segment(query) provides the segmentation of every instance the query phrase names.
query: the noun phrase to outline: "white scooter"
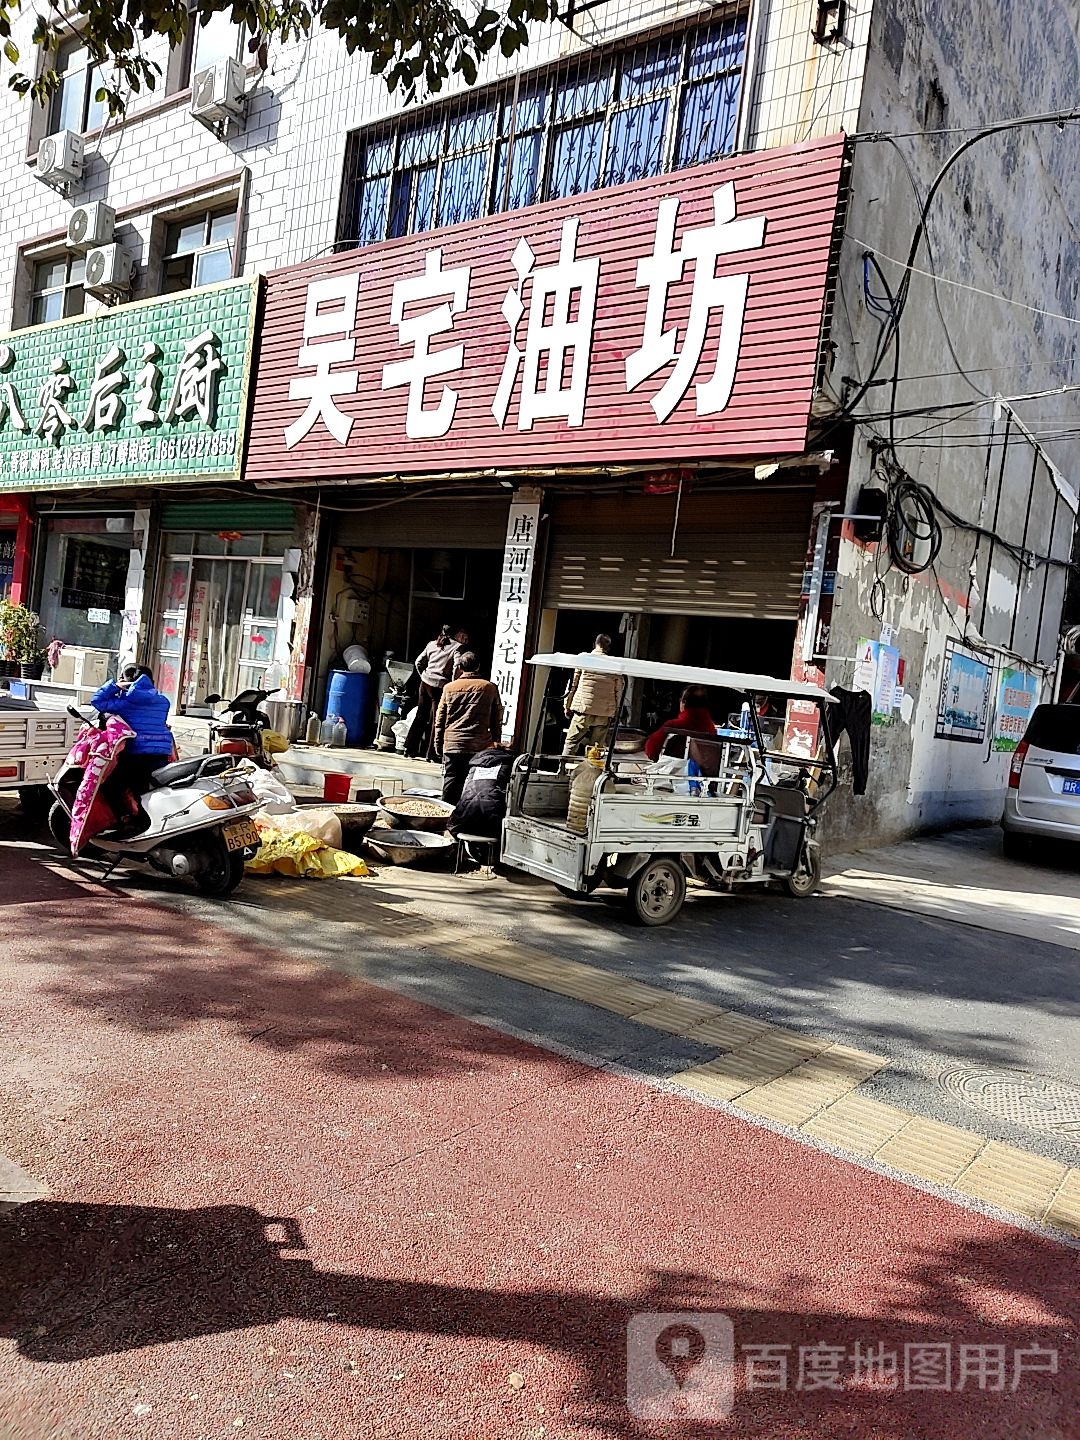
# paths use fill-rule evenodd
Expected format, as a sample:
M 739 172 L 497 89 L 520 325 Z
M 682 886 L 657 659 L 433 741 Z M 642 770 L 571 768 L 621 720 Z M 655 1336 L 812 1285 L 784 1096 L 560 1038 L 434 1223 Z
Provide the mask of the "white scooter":
M 253 856 L 261 841 L 250 817 L 261 805 L 246 776 L 235 769 L 235 756 L 206 755 L 169 764 L 152 773 L 152 788 L 139 798 L 144 823 L 133 834 L 103 831 L 86 844 L 81 853 L 101 861 L 141 861 L 172 877 L 190 877 L 201 894 L 221 898 L 233 893 L 243 878 L 245 860 Z M 49 831 L 59 847 L 70 853 L 71 812 L 84 773 L 81 767 L 65 762 L 48 787 L 56 799 L 49 813 Z M 87 717 L 69 706 L 69 712 L 83 720 Z

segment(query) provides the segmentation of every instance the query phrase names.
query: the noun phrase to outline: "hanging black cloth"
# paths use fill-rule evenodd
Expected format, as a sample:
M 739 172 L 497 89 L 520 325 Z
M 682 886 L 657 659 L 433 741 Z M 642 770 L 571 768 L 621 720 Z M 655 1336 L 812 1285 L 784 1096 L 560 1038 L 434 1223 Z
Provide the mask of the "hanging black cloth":
M 853 793 L 858 796 L 865 793 L 868 777 L 872 711 L 872 697 L 864 690 L 855 691 L 833 686 L 831 693 L 838 705 L 825 707 L 825 722 L 834 748 L 840 735 L 846 731 L 849 741 L 853 771 Z

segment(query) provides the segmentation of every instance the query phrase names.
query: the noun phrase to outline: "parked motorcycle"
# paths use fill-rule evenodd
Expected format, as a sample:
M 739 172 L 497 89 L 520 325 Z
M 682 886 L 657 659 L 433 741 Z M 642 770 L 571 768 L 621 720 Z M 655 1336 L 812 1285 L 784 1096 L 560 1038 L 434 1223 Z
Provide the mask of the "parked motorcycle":
M 232 701 L 224 701 L 221 695 L 214 693 L 206 696 L 204 703 L 208 705 L 225 704 L 225 715 L 210 716 L 208 749 L 206 753 L 249 759 L 265 768 L 271 768 L 273 762 L 265 741 L 268 732 L 272 732 L 272 723 L 268 714 L 260 708 L 272 693 L 259 689 L 241 691 Z
M 245 860 L 253 856 L 261 841 L 251 817 L 261 804 L 246 778 L 235 769 L 234 755 L 203 755 L 169 764 L 153 772 L 150 789 L 139 798 L 142 823 L 133 834 L 107 830 L 92 837 L 81 853 L 102 860 L 142 862 L 169 876 L 191 878 L 202 895 L 224 898 L 235 890 L 243 878 Z M 50 833 L 58 846 L 69 853 L 73 805 L 83 778 L 83 768 L 66 761 L 48 786 L 55 798 L 48 819 Z M 69 706 L 71 714 L 86 718 Z

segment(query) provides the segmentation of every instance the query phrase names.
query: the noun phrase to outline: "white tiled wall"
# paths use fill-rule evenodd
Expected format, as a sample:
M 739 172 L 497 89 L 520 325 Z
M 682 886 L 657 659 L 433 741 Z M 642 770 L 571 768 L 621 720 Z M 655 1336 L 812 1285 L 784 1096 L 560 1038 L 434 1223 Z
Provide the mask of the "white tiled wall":
M 127 123 L 109 125 L 101 135 L 88 141 L 85 181 L 68 200 L 39 182 L 26 158 L 31 106 L 5 88 L 0 88 L 0 122 L 9 142 L 0 162 L 0 192 L 4 197 L 0 259 L 0 329 L 27 323 L 25 278 L 15 287 L 19 248 L 65 228 L 72 206 L 102 198 L 119 211 L 140 207 L 118 221 L 117 239 L 134 253 L 140 267 L 137 295 L 145 295 L 151 220 L 170 192 L 213 183 L 246 168 L 250 173 L 243 255 L 245 272 L 295 263 L 326 250 L 334 241 L 347 133 L 357 126 L 386 116 L 400 106 L 362 59 L 348 57 L 336 36 L 318 30 L 305 40 L 274 50 L 266 74 L 251 74 L 248 117 L 242 131 L 228 140 L 218 139 L 188 114 L 186 92 L 163 107 L 164 90 L 134 98 Z M 814 0 L 774 0 L 762 4 L 760 68 L 745 132 L 751 146 L 779 144 L 835 131 L 850 111 L 864 36 L 835 60 L 823 51 L 818 66 L 807 43 Z M 716 10 L 692 0 L 610 0 L 578 16 L 574 34 L 561 25 L 538 28 L 529 49 L 512 62 L 497 56 L 484 67 L 479 83 L 593 48 L 606 41 Z M 28 19 L 17 37 L 24 56 L 31 54 Z M 869 0 L 854 0 L 861 28 Z

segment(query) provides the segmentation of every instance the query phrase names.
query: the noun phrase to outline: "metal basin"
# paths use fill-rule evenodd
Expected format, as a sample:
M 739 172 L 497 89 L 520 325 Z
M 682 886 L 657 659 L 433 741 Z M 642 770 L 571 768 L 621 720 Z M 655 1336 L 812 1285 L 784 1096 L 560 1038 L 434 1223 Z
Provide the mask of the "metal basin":
M 442 801 L 417 797 L 389 797 L 380 801 L 379 808 L 390 826 L 396 829 L 436 833 L 441 833 L 445 828 L 454 807 Z M 437 813 L 428 815 L 409 814 L 409 806 L 437 807 Z
M 420 858 L 428 859 L 447 854 L 454 848 L 455 841 L 449 836 L 420 831 L 399 829 L 381 829 L 368 833 L 367 845 L 379 855 L 399 865 L 409 864 Z

